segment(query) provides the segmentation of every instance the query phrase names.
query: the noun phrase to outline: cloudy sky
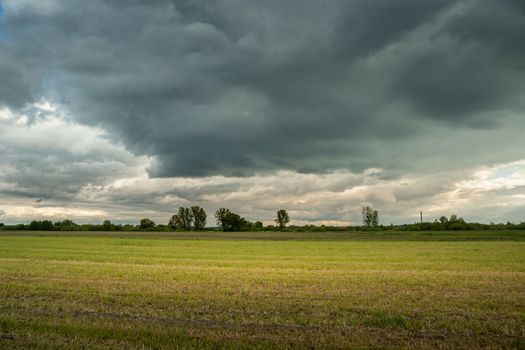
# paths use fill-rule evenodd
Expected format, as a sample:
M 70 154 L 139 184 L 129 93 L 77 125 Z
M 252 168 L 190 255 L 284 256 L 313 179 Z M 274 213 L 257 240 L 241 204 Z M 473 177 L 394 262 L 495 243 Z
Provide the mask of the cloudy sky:
M 521 0 L 258 0 L 0 0 L 0 222 L 13 223 L 46 218 L 93 222 L 104 220 L 135 223 L 144 216 L 164 224 L 180 205 L 201 205 L 211 216 L 218 207 L 228 207 L 252 220 L 272 221 L 278 208 L 286 208 L 294 223 L 359 224 L 361 205 L 368 204 L 378 208 L 382 224 L 416 222 L 422 209 L 426 220 L 455 213 L 468 220 L 525 222 L 525 2 Z

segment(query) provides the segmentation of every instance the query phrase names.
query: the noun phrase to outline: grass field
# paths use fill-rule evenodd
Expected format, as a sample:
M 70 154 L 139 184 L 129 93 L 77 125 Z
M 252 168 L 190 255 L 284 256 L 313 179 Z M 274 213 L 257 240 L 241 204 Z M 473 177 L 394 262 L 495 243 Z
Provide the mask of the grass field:
M 66 233 L 14 232 L 0 231 L 0 348 L 138 348 L 269 348 L 525 348 L 525 232 L 407 233 Z

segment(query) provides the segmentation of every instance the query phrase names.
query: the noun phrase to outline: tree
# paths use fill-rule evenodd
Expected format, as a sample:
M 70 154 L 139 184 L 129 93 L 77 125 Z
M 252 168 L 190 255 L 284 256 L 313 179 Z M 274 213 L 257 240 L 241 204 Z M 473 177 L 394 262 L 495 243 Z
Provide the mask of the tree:
M 188 208 L 182 207 L 179 207 L 178 214 L 180 222 L 181 227 L 178 227 L 186 230 L 191 230 L 193 222 L 193 218 L 191 210 Z
M 54 226 L 52 222 L 48 220 L 43 220 L 41 224 L 41 230 L 48 231 L 50 231 L 54 229 Z
M 78 225 L 71 220 L 67 219 L 64 220 L 60 222 L 56 222 L 54 225 L 54 229 L 56 230 L 65 231 L 71 231 L 76 230 L 76 229 Z
M 207 214 L 206 213 L 204 209 L 198 206 L 193 206 L 191 207 L 191 211 L 193 218 L 193 226 L 195 230 L 202 230 L 206 225 Z
M 369 206 L 363 206 L 362 209 L 361 214 L 362 212 L 362 217 L 363 225 L 367 227 L 375 227 L 379 226 L 379 220 L 378 211 Z
M 176 229 L 190 230 L 193 229 L 197 230 L 201 230 L 205 227 L 207 215 L 203 208 L 197 206 L 193 206 L 190 208 L 180 206 L 177 214 L 173 215 L 168 224 L 171 228 Z
M 223 218 L 222 227 L 224 231 L 240 231 L 245 224 L 246 224 L 246 220 L 239 215 L 231 212 L 226 214 Z
M 283 209 L 281 209 L 277 211 L 277 219 L 274 221 L 276 222 L 280 229 L 284 229 L 286 225 L 290 221 L 288 213 Z
M 37 230 L 50 231 L 54 229 L 54 226 L 52 222 L 48 220 L 39 221 L 35 221 L 35 220 L 30 223 L 29 228 L 31 230 Z
M 176 229 L 191 230 L 193 219 L 192 214 L 189 208 L 187 208 L 180 206 L 177 214 L 173 215 L 168 224 L 168 226 L 173 227 L 171 228 Z
M 215 217 L 217 221 L 217 225 L 221 227 L 223 231 L 240 231 L 243 229 L 249 228 L 252 224 L 246 220 L 239 215 L 230 211 L 230 209 L 224 208 L 219 208 L 215 214 Z
M 373 227 L 378 227 L 379 225 L 379 221 L 378 212 L 377 210 L 373 210 L 371 223 Z
M 363 224 L 365 227 L 369 227 L 371 226 L 372 210 L 369 206 L 363 206 L 362 209 L 361 214 L 362 212 L 362 220 Z
M 108 220 L 104 220 L 102 224 L 104 230 L 106 231 L 110 231 L 112 229 L 112 225 L 110 221 Z
M 174 214 L 170 219 L 167 225 L 173 229 L 182 229 L 183 225 L 182 226 L 182 222 L 178 214 Z
M 224 221 L 226 216 L 231 213 L 230 209 L 225 208 L 221 208 L 217 210 L 215 214 L 216 222 L 216 223 L 219 227 L 223 227 Z
M 144 218 L 140 220 L 140 227 L 141 229 L 145 229 L 154 228 L 156 225 L 153 221 L 148 218 Z
M 41 222 L 34 220 L 30 222 L 29 227 L 30 230 L 40 230 L 41 228 Z
M 448 230 L 462 230 L 466 229 L 465 223 L 466 224 L 465 220 L 463 218 L 459 217 L 455 214 L 452 214 L 449 220 L 449 224 L 447 227 Z

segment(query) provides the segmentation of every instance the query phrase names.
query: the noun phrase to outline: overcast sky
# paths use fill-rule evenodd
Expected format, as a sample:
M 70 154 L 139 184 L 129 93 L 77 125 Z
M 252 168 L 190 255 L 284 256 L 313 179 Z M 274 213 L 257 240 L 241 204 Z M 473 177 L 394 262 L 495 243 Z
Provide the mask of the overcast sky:
M 0 0 L 0 222 L 15 223 L 38 219 L 73 219 L 78 222 L 99 222 L 105 220 L 134 223 L 144 216 L 164 224 L 179 206 L 200 205 L 208 211 L 210 225 L 215 209 L 226 206 L 251 220 L 273 221 L 277 209 L 288 209 L 292 223 L 360 224 L 360 206 L 371 205 L 378 209 L 382 224 L 416 222 L 422 210 L 426 220 L 455 213 L 475 222 L 525 221 L 525 2 L 521 0 L 258 0 Z

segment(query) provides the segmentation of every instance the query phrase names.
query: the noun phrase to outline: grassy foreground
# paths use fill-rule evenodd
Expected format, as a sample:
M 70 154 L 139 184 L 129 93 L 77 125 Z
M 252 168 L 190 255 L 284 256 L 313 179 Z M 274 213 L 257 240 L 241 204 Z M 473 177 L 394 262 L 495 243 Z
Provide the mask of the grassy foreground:
M 194 233 L 70 233 L 0 232 L 0 348 L 108 348 L 160 349 L 165 348 L 434 348 L 525 348 L 525 232 L 506 232 L 357 234 L 353 233 L 238 233 L 234 234 Z

